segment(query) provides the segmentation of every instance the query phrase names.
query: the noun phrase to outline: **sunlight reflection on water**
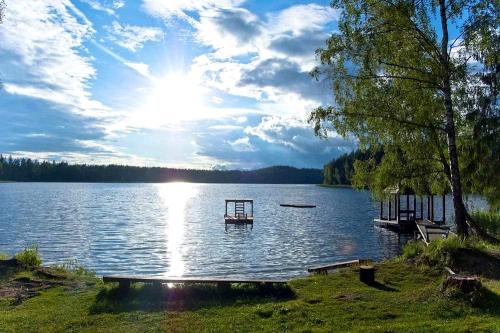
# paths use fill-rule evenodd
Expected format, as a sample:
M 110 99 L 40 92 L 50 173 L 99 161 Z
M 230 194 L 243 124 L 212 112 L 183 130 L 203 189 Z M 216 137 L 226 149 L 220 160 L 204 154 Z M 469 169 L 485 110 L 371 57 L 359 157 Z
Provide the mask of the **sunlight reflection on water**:
M 164 276 L 181 277 L 185 270 L 182 251 L 187 249 L 182 247 L 183 240 L 185 235 L 185 231 L 186 215 L 185 211 L 189 200 L 193 199 L 197 195 L 198 191 L 196 184 L 186 183 L 172 183 L 168 184 L 161 184 L 157 185 L 158 192 L 164 203 L 168 212 L 168 221 L 165 230 L 165 235 L 167 247 L 167 252 L 170 264 Z

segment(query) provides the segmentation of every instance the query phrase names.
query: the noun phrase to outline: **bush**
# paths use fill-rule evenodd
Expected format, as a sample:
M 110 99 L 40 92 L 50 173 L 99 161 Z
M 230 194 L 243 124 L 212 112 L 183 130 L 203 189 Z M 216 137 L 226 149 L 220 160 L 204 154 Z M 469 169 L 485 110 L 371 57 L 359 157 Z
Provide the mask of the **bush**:
M 53 266 L 54 269 L 69 273 L 71 273 L 77 276 L 91 277 L 95 277 L 96 274 L 95 271 L 87 269 L 79 264 L 77 260 L 69 260 L 62 264 Z
M 475 221 L 483 228 L 489 233 L 496 236 L 500 236 L 500 212 L 477 211 L 471 213 L 471 218 Z
M 460 256 L 459 252 L 463 249 L 473 249 L 483 251 L 492 247 L 492 245 L 475 237 L 462 238 L 450 236 L 449 238 L 431 241 L 427 247 L 421 241 L 409 241 L 403 248 L 401 259 L 420 259 L 419 261 L 426 263 L 431 266 L 453 266 L 459 258 Z
M 38 247 L 36 246 L 31 246 L 26 248 L 22 251 L 16 254 L 15 257 L 20 264 L 25 267 L 36 267 L 40 266 L 42 262 L 40 256 L 38 252 Z
M 4 253 L 0 253 L 0 260 L 6 260 L 10 257 L 8 255 Z
M 403 252 L 402 257 L 405 259 L 413 259 L 419 256 L 424 251 L 425 247 L 426 246 L 422 243 L 423 242 L 410 240 L 410 241 L 405 244 L 403 248 Z
M 431 241 L 428 246 L 424 249 L 422 257 L 426 261 L 430 264 L 437 265 L 448 265 L 452 264 L 454 259 L 455 255 L 459 249 L 469 247 L 473 247 L 471 243 L 468 239 L 457 237 L 450 237 L 446 239 Z

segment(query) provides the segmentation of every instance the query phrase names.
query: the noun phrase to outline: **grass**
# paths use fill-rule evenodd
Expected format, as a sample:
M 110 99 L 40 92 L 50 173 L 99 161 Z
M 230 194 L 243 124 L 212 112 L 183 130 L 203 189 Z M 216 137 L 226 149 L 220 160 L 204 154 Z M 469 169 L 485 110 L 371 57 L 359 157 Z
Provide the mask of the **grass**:
M 484 278 L 483 283 L 487 288 L 479 303 L 474 305 L 464 300 L 444 296 L 439 289 L 445 275 L 439 270 L 425 265 L 408 264 L 400 260 L 383 262 L 377 265 L 376 284 L 370 286 L 360 282 L 356 269 L 347 269 L 331 275 L 310 277 L 291 281 L 288 287 L 273 289 L 237 286 L 227 289 L 208 286 L 196 286 L 171 289 L 156 286 L 138 285 L 125 293 L 112 285 L 105 285 L 98 279 L 89 275 L 78 276 L 75 272 L 66 273 L 63 285 L 52 287 L 14 306 L 11 299 L 0 297 L 0 332 L 222 332 L 398 332 L 498 332 L 500 325 L 500 284 L 498 280 Z M 0 289 L 15 278 L 40 279 L 33 271 L 22 269 L 0 276 Z
M 19 263 L 23 266 L 28 268 L 31 267 L 37 267 L 41 265 L 42 261 L 38 251 L 38 247 L 33 245 L 26 248 L 22 251 L 16 254 L 15 257 Z
M 495 212 L 491 211 L 475 211 L 471 213 L 471 217 L 481 226 L 489 233 L 498 237 L 500 237 L 500 211 Z

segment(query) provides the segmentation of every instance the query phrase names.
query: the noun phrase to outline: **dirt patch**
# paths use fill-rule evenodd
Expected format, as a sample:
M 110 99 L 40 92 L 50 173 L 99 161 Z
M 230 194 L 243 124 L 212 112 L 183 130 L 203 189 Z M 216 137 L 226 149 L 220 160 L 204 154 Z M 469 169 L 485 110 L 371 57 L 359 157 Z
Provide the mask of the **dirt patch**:
M 63 285 L 63 283 L 59 281 L 54 281 L 36 280 L 25 277 L 21 277 L 6 282 L 0 285 L 0 298 L 11 299 L 11 305 L 19 305 L 25 300 L 33 297 L 39 295 L 39 292 L 50 288 Z

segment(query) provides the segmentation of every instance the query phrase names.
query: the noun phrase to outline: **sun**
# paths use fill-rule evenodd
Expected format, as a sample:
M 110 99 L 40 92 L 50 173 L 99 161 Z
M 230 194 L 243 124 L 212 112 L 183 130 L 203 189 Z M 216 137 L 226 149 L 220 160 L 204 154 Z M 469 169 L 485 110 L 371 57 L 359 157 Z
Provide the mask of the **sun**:
M 175 123 L 182 121 L 195 120 L 200 117 L 204 107 L 205 92 L 196 79 L 188 75 L 180 73 L 173 73 L 162 79 L 154 79 L 153 86 L 146 96 L 141 114 L 141 118 L 158 126 Z

